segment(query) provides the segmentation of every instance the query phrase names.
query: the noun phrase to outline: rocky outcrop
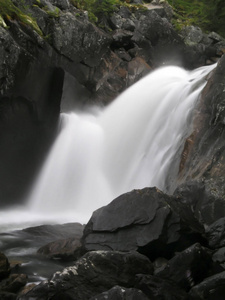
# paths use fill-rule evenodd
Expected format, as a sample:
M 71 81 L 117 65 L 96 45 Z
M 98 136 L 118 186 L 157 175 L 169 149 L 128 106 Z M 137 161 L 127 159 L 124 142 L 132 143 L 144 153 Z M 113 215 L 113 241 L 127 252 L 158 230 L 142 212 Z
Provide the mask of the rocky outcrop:
M 221 197 L 224 193 L 223 187 L 224 177 L 224 119 L 224 74 L 225 58 L 223 55 L 202 93 L 201 98 L 195 111 L 193 123 L 193 131 L 187 140 L 184 148 L 183 159 L 181 163 L 179 178 L 180 183 L 184 181 L 198 179 L 204 180 L 207 185 L 213 192 Z M 185 149 L 189 144 L 188 151 Z

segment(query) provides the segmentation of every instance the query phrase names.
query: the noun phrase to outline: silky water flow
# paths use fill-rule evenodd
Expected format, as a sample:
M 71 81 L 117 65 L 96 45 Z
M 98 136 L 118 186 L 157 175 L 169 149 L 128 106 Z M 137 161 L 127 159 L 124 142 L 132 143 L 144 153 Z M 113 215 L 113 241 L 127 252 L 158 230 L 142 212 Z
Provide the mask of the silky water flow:
M 166 180 L 171 163 L 178 150 L 182 149 L 184 140 L 190 129 L 191 113 L 201 91 L 206 83 L 206 77 L 215 66 L 202 67 L 193 71 L 187 71 L 178 67 L 171 66 L 161 68 L 149 74 L 124 92 L 106 108 L 102 109 L 97 108 L 82 112 L 61 113 L 59 133 L 46 159 L 39 175 L 31 190 L 25 205 L 17 208 L 13 207 L 0 212 L 1 231 L 17 228 L 17 229 L 48 222 L 77 222 L 86 223 L 94 210 L 102 206 L 106 205 L 116 197 L 133 189 L 155 186 L 164 191 L 166 187 Z

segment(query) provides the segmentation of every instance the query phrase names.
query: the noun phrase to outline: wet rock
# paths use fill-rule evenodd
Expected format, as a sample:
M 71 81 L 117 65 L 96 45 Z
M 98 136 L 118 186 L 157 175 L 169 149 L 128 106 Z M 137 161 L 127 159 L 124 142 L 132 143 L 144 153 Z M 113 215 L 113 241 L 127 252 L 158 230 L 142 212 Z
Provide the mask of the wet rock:
M 125 287 L 132 287 L 134 283 L 136 274 L 152 274 L 153 270 L 153 267 L 150 261 L 144 256 L 135 252 L 126 253 L 114 251 L 94 251 L 86 254 L 72 266 L 66 268 L 61 272 L 56 272 L 51 279 L 51 280 L 43 282 L 25 295 L 18 298 L 21 300 L 29 299 L 33 297 L 39 299 L 66 299 L 87 300 L 103 292 L 108 290 L 117 285 Z
M 6 256 L 5 257 L 4 253 L 0 253 L 0 280 L 5 278 L 9 275 L 10 269 L 9 270 L 10 265 L 8 260 Z
M 49 241 L 52 241 L 65 238 L 75 238 L 79 239 L 82 235 L 84 226 L 82 224 L 78 223 L 66 223 L 66 224 L 46 225 L 42 225 L 34 227 L 30 227 L 22 230 L 23 233 L 28 234 L 33 236 L 37 239 L 40 237 L 42 240 L 45 236 Z
M 191 287 L 197 284 L 202 281 L 206 276 L 207 278 L 211 265 L 212 267 L 212 260 L 210 255 L 208 251 L 199 244 L 194 244 L 194 245 L 181 252 L 176 254 L 168 263 L 166 267 L 161 271 L 157 273 L 158 277 L 174 281 L 176 284 L 186 291 L 190 290 Z
M 173 282 L 169 280 L 163 279 L 149 275 L 138 275 L 137 274 L 136 279 L 135 287 L 143 291 L 145 294 L 149 299 L 162 300 L 188 300 L 188 294 Z
M 144 76 L 149 73 L 151 69 L 149 65 L 147 64 L 143 58 L 139 57 L 135 57 L 135 58 L 131 60 L 128 64 L 128 79 L 129 85 L 130 85 L 136 82 L 136 81 Z
M 45 256 L 52 259 L 60 259 L 68 261 L 69 260 L 75 260 L 81 256 L 81 243 L 79 239 L 75 238 L 70 238 L 68 239 L 63 239 L 52 242 L 38 249 L 37 253 Z
M 118 286 L 116 286 L 114 287 L 108 291 L 104 292 L 101 294 L 90 298 L 90 300 L 103 300 L 107 299 L 110 300 L 128 300 L 126 299 L 133 300 L 148 300 L 149 298 L 140 290 L 133 288 L 126 288 Z
M 218 300 L 222 300 L 224 299 L 225 287 L 225 271 L 207 278 L 197 285 L 192 288 L 189 294 L 191 298 L 191 299 L 198 300 L 205 299 L 209 300 L 213 300 L 217 299 Z

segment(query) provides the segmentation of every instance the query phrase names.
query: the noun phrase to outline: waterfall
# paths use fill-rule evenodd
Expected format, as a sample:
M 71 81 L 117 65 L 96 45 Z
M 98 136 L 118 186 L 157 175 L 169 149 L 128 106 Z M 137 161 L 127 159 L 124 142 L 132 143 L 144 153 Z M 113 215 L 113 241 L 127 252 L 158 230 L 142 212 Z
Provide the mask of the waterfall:
M 172 66 L 161 68 L 153 72 L 128 89 L 107 107 L 103 109 L 97 108 L 87 110 L 61 114 L 59 134 L 54 143 L 28 198 L 26 205 L 22 208 L 21 217 L 24 221 L 25 210 L 30 219 L 41 218 L 46 220 L 52 217 L 61 221 L 72 221 L 87 222 L 94 210 L 102 206 L 106 205 L 116 197 L 133 189 L 139 189 L 148 186 L 156 186 L 162 190 L 166 190 L 166 180 L 175 154 L 181 149 L 190 128 L 191 113 L 201 91 L 206 83 L 206 76 L 215 66 L 202 67 L 193 71 L 188 71 Z

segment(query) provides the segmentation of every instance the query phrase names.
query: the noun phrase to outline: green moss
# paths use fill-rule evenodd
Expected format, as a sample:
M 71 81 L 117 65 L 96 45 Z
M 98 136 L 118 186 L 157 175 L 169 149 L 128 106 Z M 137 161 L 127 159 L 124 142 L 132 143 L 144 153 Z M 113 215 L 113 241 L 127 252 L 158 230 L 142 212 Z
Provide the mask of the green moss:
M 44 7 L 43 10 L 45 10 L 46 13 L 51 17 L 58 18 L 60 14 L 60 11 L 58 7 L 55 8 L 54 11 L 49 10 L 47 7 Z
M 0 25 L 4 27 L 7 27 L 7 20 L 16 20 L 30 27 L 38 33 L 39 35 L 43 36 L 43 34 L 34 18 L 33 18 L 14 5 L 11 1 L 12 0 L 0 0 Z
M 139 10 L 147 10 L 147 9 L 144 5 L 134 4 L 129 4 L 129 1 L 123 0 L 70 0 L 71 4 L 77 8 L 79 9 L 88 11 L 88 16 L 90 21 L 98 25 L 98 26 L 102 26 L 105 27 L 101 24 L 101 20 L 105 18 L 103 17 L 108 17 L 110 16 L 122 6 L 125 6 L 129 8 L 131 12 L 133 12 Z

